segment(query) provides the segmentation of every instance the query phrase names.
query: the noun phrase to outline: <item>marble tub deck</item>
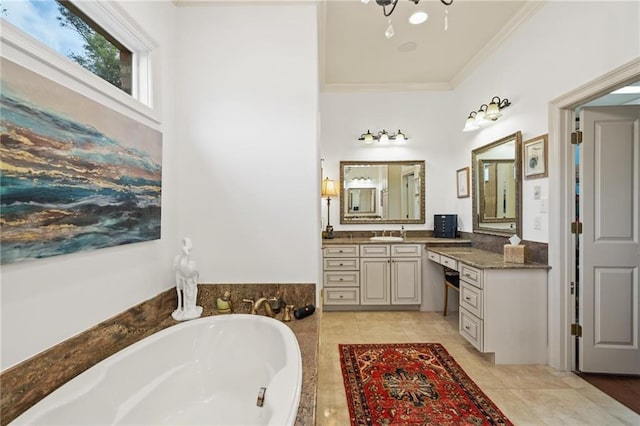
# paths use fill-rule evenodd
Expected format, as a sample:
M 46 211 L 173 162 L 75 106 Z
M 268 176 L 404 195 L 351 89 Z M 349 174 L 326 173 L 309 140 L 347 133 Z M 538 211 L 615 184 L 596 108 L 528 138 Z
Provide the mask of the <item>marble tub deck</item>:
M 0 425 L 4 426 L 63 384 L 102 360 L 132 344 L 161 330 L 177 324 L 170 315 L 176 306 L 176 291 L 172 288 L 100 324 L 2 372 L 0 376 Z M 286 301 L 298 307 L 314 303 L 316 291 L 315 284 L 199 284 L 197 305 L 203 306 L 203 316 L 218 315 L 214 308 L 216 298 L 227 290 L 233 292 L 231 297 L 235 313 L 249 313 L 250 304 L 241 302 L 243 298 L 254 299 L 280 294 Z M 303 372 L 301 396 L 296 425 L 313 425 L 315 421 L 316 401 L 317 363 L 321 314 L 319 309 L 315 314 L 300 320 L 285 322 L 295 333 L 301 351 Z

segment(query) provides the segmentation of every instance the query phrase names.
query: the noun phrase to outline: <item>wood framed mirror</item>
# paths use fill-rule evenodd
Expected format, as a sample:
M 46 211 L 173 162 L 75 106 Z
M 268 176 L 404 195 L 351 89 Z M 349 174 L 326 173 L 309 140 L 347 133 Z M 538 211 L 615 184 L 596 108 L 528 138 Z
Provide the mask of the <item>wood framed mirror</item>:
M 521 237 L 522 220 L 521 213 L 521 196 L 522 192 L 521 161 L 522 140 L 521 131 L 512 134 L 484 146 L 472 150 L 473 229 L 474 232 L 496 235 L 510 236 L 515 234 Z
M 340 224 L 408 224 L 425 223 L 425 161 L 340 161 Z

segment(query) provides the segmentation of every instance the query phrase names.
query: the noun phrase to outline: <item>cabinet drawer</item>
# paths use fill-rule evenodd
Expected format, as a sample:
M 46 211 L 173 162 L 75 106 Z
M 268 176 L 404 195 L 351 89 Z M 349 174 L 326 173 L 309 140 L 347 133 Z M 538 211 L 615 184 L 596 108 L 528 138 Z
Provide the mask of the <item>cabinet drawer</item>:
M 328 246 L 323 249 L 323 257 L 359 257 L 359 245 L 337 245 L 335 246 Z
M 459 313 L 459 331 L 462 336 L 481 352 L 483 352 L 483 321 L 467 311 L 462 307 Z
M 483 290 L 479 289 L 476 287 L 464 281 L 461 281 L 460 290 L 460 305 L 476 316 L 481 319 L 483 318 Z
M 324 287 L 359 287 L 359 271 L 347 271 L 343 272 L 335 271 L 329 272 L 324 272 Z
M 323 261 L 324 270 L 353 270 L 357 271 L 359 268 L 359 262 L 357 258 L 324 258 Z
M 428 259 L 437 263 L 440 263 L 440 255 L 431 251 L 427 251 L 427 255 Z
M 324 305 L 339 305 L 343 304 L 348 305 L 358 305 L 360 297 L 359 294 L 359 288 L 346 288 L 342 289 L 330 288 L 324 288 Z
M 483 289 L 482 276 L 482 270 L 477 269 L 468 265 L 461 263 L 460 268 L 460 275 L 461 279 L 475 285 L 477 287 Z
M 391 257 L 420 257 L 421 255 L 422 246 L 418 244 L 399 244 L 391 246 Z
M 360 245 L 360 257 L 390 257 L 390 245 L 384 245 L 372 244 L 370 245 Z
M 443 255 L 440 255 L 440 263 L 445 266 L 449 268 L 457 271 L 458 269 L 458 262 L 455 260 Z

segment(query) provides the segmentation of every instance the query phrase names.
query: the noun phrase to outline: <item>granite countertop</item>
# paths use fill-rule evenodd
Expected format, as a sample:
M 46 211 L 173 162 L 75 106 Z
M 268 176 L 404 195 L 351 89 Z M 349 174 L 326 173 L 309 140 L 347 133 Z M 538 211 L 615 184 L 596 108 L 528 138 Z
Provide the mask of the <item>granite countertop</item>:
M 299 320 L 294 320 L 284 323 L 294 331 L 300 347 L 302 362 L 303 377 L 300 401 L 295 424 L 302 426 L 315 424 L 315 417 L 317 394 L 317 374 L 319 334 L 321 316 L 321 312 L 318 308 L 313 315 Z
M 488 251 L 470 247 L 429 247 L 429 251 L 439 254 L 480 269 L 550 269 L 549 265 L 534 262 L 516 263 L 505 262 L 503 254 Z
M 342 238 L 324 239 L 322 241 L 323 247 L 328 245 L 351 244 L 425 244 L 430 246 L 433 245 L 467 245 L 471 244 L 471 240 L 466 239 L 438 238 L 424 236 L 426 237 L 408 237 L 401 241 L 373 241 L 366 237 Z

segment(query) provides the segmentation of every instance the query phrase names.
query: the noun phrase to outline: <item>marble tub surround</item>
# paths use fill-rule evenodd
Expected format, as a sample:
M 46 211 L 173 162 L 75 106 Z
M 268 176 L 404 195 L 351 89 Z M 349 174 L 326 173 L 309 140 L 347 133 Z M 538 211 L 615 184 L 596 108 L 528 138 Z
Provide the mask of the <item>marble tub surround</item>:
M 310 304 L 315 305 L 316 291 L 315 284 L 298 283 L 290 284 L 248 283 L 244 284 L 216 283 L 200 283 L 198 289 L 198 303 L 204 305 L 204 310 L 203 315 L 212 315 L 217 314 L 216 307 L 216 302 L 217 298 L 223 296 L 226 290 L 230 292 L 230 299 L 234 313 L 250 313 L 251 309 L 251 305 L 242 299 L 247 299 L 255 301 L 262 298 L 282 297 L 287 304 L 294 305 L 294 309 Z M 282 319 L 284 310 L 273 317 L 278 319 Z M 260 314 L 264 314 L 261 310 Z
M 0 425 L 6 425 L 58 387 L 102 360 L 132 344 L 165 328 L 178 324 L 171 316 L 176 307 L 177 295 L 174 287 L 142 303 L 4 371 L 0 375 Z M 321 314 L 318 309 L 315 314 L 301 320 L 294 320 L 285 323 L 295 332 L 301 351 L 303 368 L 302 392 L 296 425 L 314 424 L 316 392 L 318 337 Z M 202 316 L 216 315 L 215 308 L 216 298 L 222 295 L 225 289 L 230 288 L 233 301 L 237 297 L 271 297 L 271 292 L 280 290 L 288 303 L 306 304 L 315 301 L 315 284 L 198 284 L 198 304 L 204 307 Z M 249 304 L 242 304 L 236 312 L 249 313 Z
M 508 237 L 474 233 L 462 232 L 461 234 L 461 238 L 471 241 L 472 247 L 497 253 L 503 254 L 504 245 L 509 243 Z M 544 264 L 548 264 L 548 244 L 544 243 L 524 240 L 520 244 L 525 245 L 525 261 Z
M 512 263 L 504 261 L 504 255 L 501 253 L 497 253 L 473 247 L 429 247 L 429 251 L 446 256 L 474 267 L 484 269 L 550 269 L 548 265 L 540 263 L 527 261 L 524 263 Z

